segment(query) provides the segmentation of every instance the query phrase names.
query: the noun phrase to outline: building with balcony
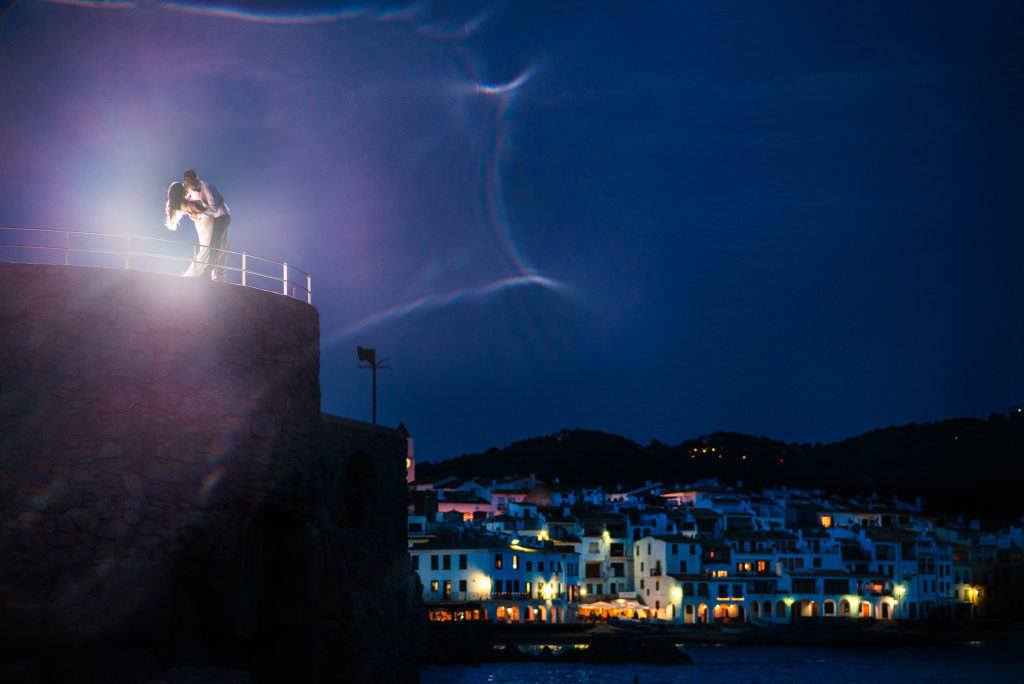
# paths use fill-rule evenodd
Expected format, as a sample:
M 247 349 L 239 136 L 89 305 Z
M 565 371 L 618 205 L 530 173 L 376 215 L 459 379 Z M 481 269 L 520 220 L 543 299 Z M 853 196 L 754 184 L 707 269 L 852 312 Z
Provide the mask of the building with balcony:
M 754 493 L 707 483 L 658 496 L 605 496 L 599 487 L 560 500 L 578 502 L 557 507 L 507 501 L 507 513 L 464 523 L 465 529 L 488 529 L 507 538 L 533 539 L 577 560 L 579 612 L 586 620 L 621 615 L 654 617 L 684 623 L 779 623 L 801 618 L 848 618 L 916 620 L 938 618 L 966 618 L 993 615 L 1004 599 L 1013 602 L 1016 589 L 1014 563 L 1021 560 L 1019 532 L 995 535 L 958 525 L 950 526 L 918 513 L 918 507 L 898 502 L 839 500 L 824 493 L 781 489 Z M 522 608 L 515 614 L 510 604 L 503 615 L 524 621 Z M 441 579 L 437 587 L 426 587 L 446 601 Z
M 494 622 L 523 623 L 557 623 L 574 622 L 580 598 L 579 575 L 580 567 L 578 554 L 569 553 L 550 542 L 513 538 L 506 535 L 467 535 L 460 538 L 437 539 L 417 545 L 410 550 L 413 570 L 419 575 L 423 588 L 423 597 L 430 619 L 436 621 L 484 620 Z

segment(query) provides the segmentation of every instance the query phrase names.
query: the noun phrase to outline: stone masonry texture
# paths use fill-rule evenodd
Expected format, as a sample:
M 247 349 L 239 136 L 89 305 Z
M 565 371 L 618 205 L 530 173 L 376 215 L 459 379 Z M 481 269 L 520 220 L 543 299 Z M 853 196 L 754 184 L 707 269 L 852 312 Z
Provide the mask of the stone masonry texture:
M 250 288 L 137 271 L 81 267 L 0 263 L 0 616 L 0 681 L 56 683 L 229 681 L 248 682 L 417 682 L 414 648 L 424 622 L 418 584 L 405 548 L 405 439 L 394 430 L 320 413 L 318 313 L 305 302 Z

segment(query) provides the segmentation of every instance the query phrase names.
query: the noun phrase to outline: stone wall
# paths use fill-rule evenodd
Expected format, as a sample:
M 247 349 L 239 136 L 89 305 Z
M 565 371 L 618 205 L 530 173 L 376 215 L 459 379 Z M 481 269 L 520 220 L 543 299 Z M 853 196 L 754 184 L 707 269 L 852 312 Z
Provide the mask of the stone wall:
M 135 682 L 169 672 L 221 672 L 226 681 L 343 681 L 353 674 L 365 682 L 409 682 L 417 678 L 413 656 L 419 596 L 405 546 L 404 438 L 396 431 L 320 414 L 318 314 L 302 301 L 249 288 L 149 273 L 94 268 L 0 263 L 0 559 L 0 680 L 52 682 Z

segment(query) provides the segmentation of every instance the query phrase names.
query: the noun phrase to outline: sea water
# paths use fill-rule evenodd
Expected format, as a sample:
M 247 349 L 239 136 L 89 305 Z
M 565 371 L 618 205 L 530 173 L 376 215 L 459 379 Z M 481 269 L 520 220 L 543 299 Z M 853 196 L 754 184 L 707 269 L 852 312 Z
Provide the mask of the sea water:
M 794 682 L 826 682 L 830 684 L 909 684 L 919 682 L 945 682 L 1024 683 L 1024 634 L 1014 634 L 1007 640 L 991 642 L 981 641 L 952 646 L 902 646 L 808 647 L 687 644 L 680 647 L 695 661 L 693 665 L 660 666 L 648 665 L 595 665 L 576 663 L 486 663 L 479 666 L 426 666 L 421 669 L 421 684 L 634 684 L 724 683 L 729 684 L 778 684 Z

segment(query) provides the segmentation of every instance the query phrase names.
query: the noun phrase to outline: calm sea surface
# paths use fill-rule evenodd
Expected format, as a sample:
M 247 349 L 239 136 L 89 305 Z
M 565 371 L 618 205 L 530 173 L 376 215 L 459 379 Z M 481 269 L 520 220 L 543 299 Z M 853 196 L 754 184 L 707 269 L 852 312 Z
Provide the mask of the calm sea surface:
M 497 663 L 478 666 L 429 666 L 421 669 L 421 684 L 469 684 L 490 683 L 513 684 L 632 684 L 635 676 L 641 684 L 675 684 L 685 682 L 740 684 L 767 684 L 803 682 L 903 684 L 913 682 L 949 682 L 1024 683 L 1024 634 L 1014 634 L 1009 641 L 983 642 L 941 647 L 923 646 L 832 648 L 687 644 L 683 649 L 694 659 L 694 665 L 678 666 L 556 664 L 536 663 Z

